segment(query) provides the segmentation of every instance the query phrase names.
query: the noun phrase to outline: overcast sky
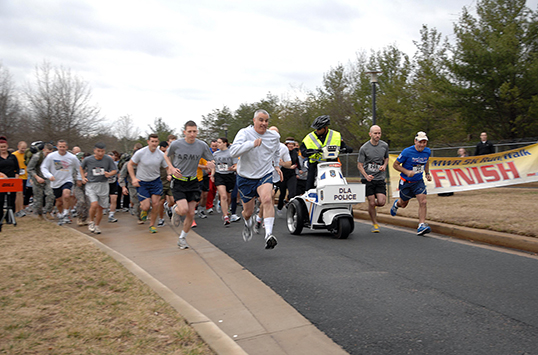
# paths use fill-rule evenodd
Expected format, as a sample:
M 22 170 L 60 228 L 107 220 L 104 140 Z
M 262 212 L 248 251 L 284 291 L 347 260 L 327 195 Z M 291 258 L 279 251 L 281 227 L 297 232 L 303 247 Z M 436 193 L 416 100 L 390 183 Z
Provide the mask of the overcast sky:
M 412 41 L 418 40 L 422 24 L 437 28 L 444 36 L 452 35 L 453 23 L 457 21 L 464 5 L 474 10 L 475 0 L 434 1 L 430 0 L 335 0 L 331 1 L 315 0 L 146 0 L 0 0 L 0 62 L 8 68 L 17 84 L 32 82 L 36 66 L 46 60 L 53 65 L 69 68 L 91 85 L 94 102 L 109 122 L 129 113 L 143 134 L 156 117 L 162 117 L 168 124 L 179 132 L 184 122 L 190 119 L 200 122 L 201 116 L 226 105 L 235 111 L 241 103 L 252 103 L 265 97 L 268 92 L 281 96 L 299 86 L 311 91 L 321 85 L 323 74 L 336 65 L 353 61 L 358 52 L 382 49 L 392 43 L 411 56 L 416 51 Z M 529 0 L 526 5 L 536 11 L 538 0 Z

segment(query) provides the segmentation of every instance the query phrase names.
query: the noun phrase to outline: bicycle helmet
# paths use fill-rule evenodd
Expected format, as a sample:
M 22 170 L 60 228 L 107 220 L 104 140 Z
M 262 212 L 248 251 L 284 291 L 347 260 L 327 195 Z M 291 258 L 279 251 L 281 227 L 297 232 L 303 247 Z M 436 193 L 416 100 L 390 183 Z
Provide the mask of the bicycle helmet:
M 330 116 L 328 115 L 321 115 L 323 116 L 318 116 L 314 121 L 311 127 L 317 130 L 327 126 L 330 125 Z

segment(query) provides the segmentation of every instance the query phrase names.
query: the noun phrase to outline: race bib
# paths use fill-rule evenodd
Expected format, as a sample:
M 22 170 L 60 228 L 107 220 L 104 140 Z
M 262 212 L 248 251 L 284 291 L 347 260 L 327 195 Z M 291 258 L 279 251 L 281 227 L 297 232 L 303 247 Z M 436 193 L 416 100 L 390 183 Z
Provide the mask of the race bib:
M 96 176 L 103 176 L 105 173 L 105 169 L 103 168 L 93 168 L 92 171 L 93 175 Z
M 379 172 L 379 170 L 380 166 L 378 164 L 374 163 L 371 163 L 367 164 L 367 170 L 376 173 L 374 172 Z
M 23 175 L 26 174 L 26 170 L 24 169 L 20 169 L 19 174 L 19 175 Z
M 413 171 L 415 174 L 419 173 L 423 173 L 424 171 L 424 169 L 425 165 L 415 165 L 417 166 L 413 166 Z
M 223 172 L 228 171 L 228 164 L 222 163 L 217 165 L 218 169 L 219 172 Z

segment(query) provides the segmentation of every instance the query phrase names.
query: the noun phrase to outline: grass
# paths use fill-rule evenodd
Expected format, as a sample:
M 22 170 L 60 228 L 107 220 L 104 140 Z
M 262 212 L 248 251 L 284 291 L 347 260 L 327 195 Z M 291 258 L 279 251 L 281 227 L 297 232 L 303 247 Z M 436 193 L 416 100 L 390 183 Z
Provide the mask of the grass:
M 538 188 L 532 185 L 528 187 L 511 187 L 495 188 L 461 192 L 457 192 L 452 196 L 444 197 L 436 195 L 427 195 L 427 220 L 441 222 L 469 227 L 485 229 L 533 237 L 538 237 L 538 221 L 535 217 L 538 210 Z M 405 209 L 400 208 L 397 212 L 399 216 L 418 218 L 418 202 L 413 198 Z M 378 213 L 390 214 L 390 208 L 395 198 L 389 198 L 387 204 L 383 207 L 378 209 Z M 357 205 L 358 209 L 367 211 L 367 203 Z
M 197 334 L 171 306 L 113 259 L 101 251 L 88 240 L 71 230 L 32 218 L 18 219 L 18 226 L 5 225 L 0 236 L 0 311 L 2 318 L 0 325 L 0 353 L 17 354 L 176 354 L 214 354 Z

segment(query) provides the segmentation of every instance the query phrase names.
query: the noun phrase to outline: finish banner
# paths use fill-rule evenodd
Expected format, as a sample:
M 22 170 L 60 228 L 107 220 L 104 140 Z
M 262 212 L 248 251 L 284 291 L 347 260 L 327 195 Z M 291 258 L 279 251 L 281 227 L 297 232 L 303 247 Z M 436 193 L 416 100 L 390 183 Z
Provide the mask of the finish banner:
M 431 182 L 424 177 L 428 194 L 433 194 L 480 189 L 518 184 L 538 181 L 538 143 L 529 146 L 504 152 L 480 156 L 445 158 L 429 157 L 429 168 L 432 178 Z M 389 158 L 390 180 L 393 197 L 399 197 L 398 185 L 400 180 L 400 173 L 391 167 L 398 156 L 391 154 Z

